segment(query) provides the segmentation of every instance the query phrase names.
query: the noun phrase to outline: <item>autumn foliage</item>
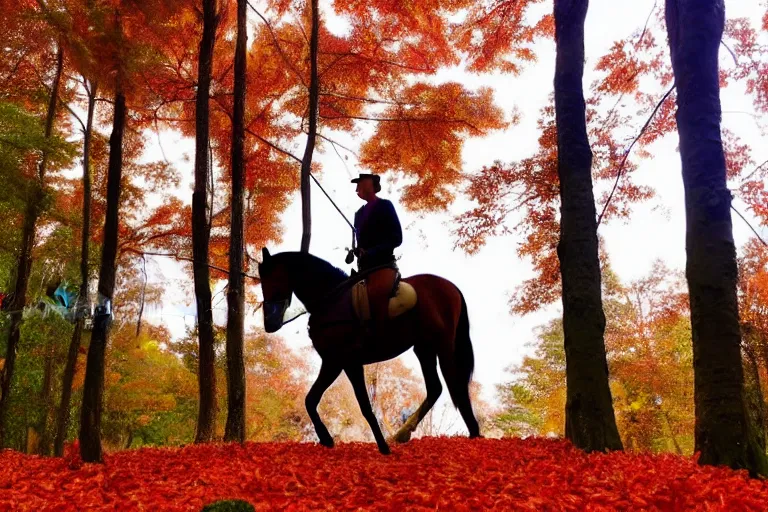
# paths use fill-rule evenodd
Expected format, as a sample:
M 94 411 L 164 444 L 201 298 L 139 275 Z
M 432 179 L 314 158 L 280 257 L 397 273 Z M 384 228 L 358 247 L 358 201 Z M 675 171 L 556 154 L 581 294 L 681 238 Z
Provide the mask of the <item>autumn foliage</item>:
M 138 510 L 154 507 L 169 511 L 198 511 L 206 504 L 223 499 L 247 500 L 258 510 L 480 510 L 673 510 L 762 511 L 768 498 L 768 483 L 749 479 L 745 472 L 696 465 L 694 458 L 669 455 L 655 457 L 626 453 L 586 454 L 564 441 L 538 438 L 495 440 L 456 438 L 424 438 L 397 448 L 392 456 L 384 460 L 366 443 L 342 444 L 332 451 L 315 444 L 275 443 L 235 445 L 211 444 L 172 449 L 144 449 L 106 454 L 105 465 L 83 464 L 72 448 L 64 459 L 43 459 L 8 451 L 0 453 L 0 509 L 31 510 Z

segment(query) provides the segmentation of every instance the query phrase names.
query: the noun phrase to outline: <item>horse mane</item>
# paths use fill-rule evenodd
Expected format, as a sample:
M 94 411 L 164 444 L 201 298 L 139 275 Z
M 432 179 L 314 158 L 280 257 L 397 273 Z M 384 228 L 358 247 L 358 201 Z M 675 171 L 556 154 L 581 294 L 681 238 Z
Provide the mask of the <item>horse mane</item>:
M 302 252 L 285 252 L 274 255 L 275 261 L 283 260 L 294 269 L 302 271 L 304 278 L 318 284 L 337 284 L 349 278 L 348 274 L 339 268 L 324 260 L 311 254 Z

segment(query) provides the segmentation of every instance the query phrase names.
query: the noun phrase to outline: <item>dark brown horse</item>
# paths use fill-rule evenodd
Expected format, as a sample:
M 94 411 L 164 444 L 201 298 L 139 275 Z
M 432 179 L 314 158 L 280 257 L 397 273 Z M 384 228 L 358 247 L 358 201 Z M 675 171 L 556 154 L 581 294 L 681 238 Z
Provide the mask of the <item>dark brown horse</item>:
M 360 340 L 360 326 L 352 309 L 350 286 L 352 282 L 347 274 L 323 260 L 307 253 L 289 252 L 270 255 L 267 249 L 263 249 L 259 272 L 264 298 L 264 323 L 267 332 L 276 332 L 283 324 L 283 318 L 294 293 L 310 314 L 309 333 L 314 347 L 322 359 L 319 375 L 306 397 L 306 407 L 322 446 L 333 447 L 333 439 L 317 413 L 317 407 L 323 394 L 343 370 L 350 380 L 363 415 L 371 427 L 380 452 L 388 455 L 390 451 L 371 407 L 364 377 L 363 365 L 393 359 L 412 347 L 420 362 L 426 383 L 427 395 L 425 400 L 394 437 L 396 441 L 405 442 L 440 396 L 442 388 L 437 371 L 437 358 L 453 402 L 468 427 L 470 438 L 479 437 L 479 427 L 472 410 L 469 393 L 469 385 L 474 367 L 474 356 L 469 334 L 469 322 L 465 300 L 458 288 L 448 280 L 432 275 L 418 275 L 402 279 L 415 289 L 419 299 L 413 308 L 377 327 L 372 337 Z

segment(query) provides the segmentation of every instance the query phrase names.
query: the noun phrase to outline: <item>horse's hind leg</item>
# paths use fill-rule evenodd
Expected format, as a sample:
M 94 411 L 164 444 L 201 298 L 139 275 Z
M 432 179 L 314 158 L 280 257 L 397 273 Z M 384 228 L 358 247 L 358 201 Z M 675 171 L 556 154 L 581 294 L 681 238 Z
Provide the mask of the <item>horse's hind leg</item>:
M 469 383 L 460 378 L 456 359 L 454 353 L 446 350 L 438 353 L 441 370 L 449 390 L 453 403 L 458 409 L 468 429 L 470 438 L 480 437 L 480 432 L 479 425 L 472 409 L 469 393 Z
M 353 365 L 344 369 L 351 383 L 362 414 L 367 421 L 373 433 L 380 452 L 386 455 L 390 454 L 390 450 L 371 407 L 370 401 L 365 383 L 364 370 L 362 365 Z
M 336 379 L 341 372 L 341 367 L 323 361 L 318 377 L 308 393 L 305 400 L 305 405 L 309 416 L 313 424 L 319 439 L 320 444 L 327 447 L 333 447 L 334 443 L 333 439 L 318 414 L 317 407 L 324 393 Z
M 396 442 L 403 443 L 409 441 L 412 434 L 437 401 L 442 391 L 442 386 L 437 371 L 437 365 L 436 354 L 430 349 L 420 349 L 414 348 L 414 352 L 417 356 L 419 360 L 425 380 L 427 395 L 425 399 L 416 412 L 409 417 L 408 419 L 393 437 Z

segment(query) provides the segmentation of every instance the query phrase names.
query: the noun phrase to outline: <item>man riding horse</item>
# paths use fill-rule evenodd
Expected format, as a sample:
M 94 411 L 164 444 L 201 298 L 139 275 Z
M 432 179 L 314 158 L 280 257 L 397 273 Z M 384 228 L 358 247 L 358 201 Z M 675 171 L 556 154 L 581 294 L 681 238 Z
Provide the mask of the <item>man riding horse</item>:
M 406 441 L 438 400 L 443 388 L 436 369 L 438 361 L 451 398 L 465 422 L 471 439 L 480 436 L 479 426 L 473 412 L 469 392 L 474 363 L 467 306 L 462 293 L 455 284 L 443 278 L 429 274 L 413 275 L 400 280 L 393 252 L 403 242 L 400 224 L 391 201 L 375 197 L 381 188 L 379 176 L 364 174 L 355 180 L 358 195 L 367 203 L 355 214 L 354 225 L 359 246 L 352 251 L 358 258 L 359 275 L 353 279 L 337 267 L 306 252 L 288 252 L 272 255 L 264 248 L 258 269 L 264 298 L 263 310 L 265 330 L 269 333 L 277 332 L 285 323 L 283 319 L 293 295 L 304 304 L 310 316 L 308 327 L 313 346 L 322 360 L 320 371 L 305 400 L 307 411 L 322 446 L 333 447 L 333 438 L 318 414 L 317 407 L 324 393 L 343 371 L 349 377 L 363 416 L 369 424 L 381 454 L 389 454 L 390 450 L 370 404 L 363 366 L 395 358 L 412 347 L 424 373 L 427 394 L 425 400 L 393 437 L 398 442 Z M 376 336 L 360 336 L 360 320 L 372 319 L 376 324 Z M 346 263 L 353 263 L 350 253 Z
M 354 251 L 358 259 L 358 271 L 366 276 L 367 295 L 370 306 L 371 323 L 368 327 L 369 332 L 374 326 L 380 326 L 389 316 L 389 300 L 394 291 L 395 281 L 399 275 L 393 251 L 402 244 L 402 230 L 397 214 L 392 203 L 388 200 L 380 198 L 376 195 L 381 190 L 380 176 L 373 174 L 362 174 L 351 182 L 357 185 L 357 195 L 366 202 L 355 214 L 354 223 L 357 245 Z

